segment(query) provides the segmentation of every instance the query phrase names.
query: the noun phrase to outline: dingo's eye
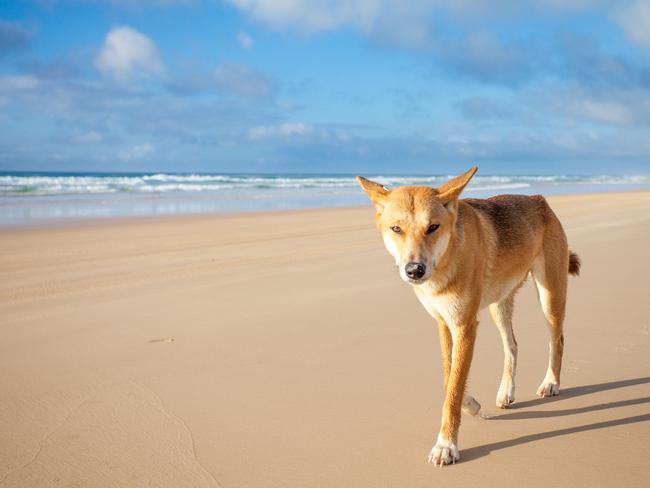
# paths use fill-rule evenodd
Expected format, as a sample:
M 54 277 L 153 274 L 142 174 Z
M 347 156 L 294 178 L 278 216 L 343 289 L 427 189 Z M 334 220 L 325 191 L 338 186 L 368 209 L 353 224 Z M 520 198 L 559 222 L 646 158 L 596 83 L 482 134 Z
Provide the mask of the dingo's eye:
M 391 226 L 391 230 L 396 233 L 401 233 L 402 231 L 402 229 L 398 226 Z
M 431 234 L 436 231 L 439 227 L 439 224 L 431 224 L 427 229 L 426 234 Z

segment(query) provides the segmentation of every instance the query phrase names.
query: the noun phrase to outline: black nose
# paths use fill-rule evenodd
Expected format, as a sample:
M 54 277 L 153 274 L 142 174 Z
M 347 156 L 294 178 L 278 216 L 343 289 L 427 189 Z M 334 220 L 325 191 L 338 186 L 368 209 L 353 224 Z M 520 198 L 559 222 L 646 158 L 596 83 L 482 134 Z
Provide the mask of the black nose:
M 408 277 L 412 279 L 419 279 L 423 277 L 427 268 L 422 263 L 410 262 L 405 265 L 405 272 Z

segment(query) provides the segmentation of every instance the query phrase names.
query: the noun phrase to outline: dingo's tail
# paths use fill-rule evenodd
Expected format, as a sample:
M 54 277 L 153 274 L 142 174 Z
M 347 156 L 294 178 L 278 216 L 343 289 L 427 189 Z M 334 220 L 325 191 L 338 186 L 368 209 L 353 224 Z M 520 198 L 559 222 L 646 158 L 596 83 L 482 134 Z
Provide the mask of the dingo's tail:
M 569 260 L 569 264 L 568 273 L 574 276 L 579 276 L 581 265 L 581 261 L 577 253 L 570 251 Z

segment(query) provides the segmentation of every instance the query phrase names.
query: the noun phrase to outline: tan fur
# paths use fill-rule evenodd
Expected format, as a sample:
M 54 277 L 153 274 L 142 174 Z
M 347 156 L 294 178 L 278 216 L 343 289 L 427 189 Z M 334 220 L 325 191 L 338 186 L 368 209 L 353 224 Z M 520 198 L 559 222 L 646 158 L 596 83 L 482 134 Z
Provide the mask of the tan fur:
M 438 465 L 454 463 L 459 459 L 457 444 L 461 410 L 475 414 L 481 406 L 465 392 L 476 337 L 478 310 L 488 307 L 501 335 L 505 354 L 503 375 L 497 398 L 497 405 L 506 409 L 514 400 L 514 379 L 517 357 L 517 345 L 512 326 L 512 316 L 515 294 L 528 275 L 532 275 L 551 334 L 547 374 L 538 390 L 540 396 L 558 395 L 564 342 L 563 325 L 566 302 L 567 274 L 579 275 L 580 263 L 577 254 L 569 251 L 561 223 L 542 196 L 503 195 L 485 199 L 459 199 L 460 194 L 478 168 L 474 167 L 467 172 L 454 178 L 437 188 L 406 186 L 390 190 L 379 184 L 361 177 L 356 177 L 376 207 L 376 223 L 383 236 L 386 246 L 398 265 L 402 279 L 412 284 L 415 292 L 424 307 L 438 321 L 443 367 L 443 384 L 445 393 L 441 428 L 429 460 Z M 432 231 L 432 224 L 439 226 Z

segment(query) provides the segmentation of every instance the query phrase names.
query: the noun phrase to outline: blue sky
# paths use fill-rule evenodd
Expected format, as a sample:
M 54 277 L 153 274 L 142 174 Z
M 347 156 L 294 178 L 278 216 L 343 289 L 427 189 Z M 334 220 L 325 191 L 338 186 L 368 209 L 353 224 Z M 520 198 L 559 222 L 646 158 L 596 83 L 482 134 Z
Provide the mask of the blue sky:
M 650 0 L 545 0 L 413 0 L 409 2 L 378 0 L 42 0 L 0 2 L 0 170 L 414 173 L 448 174 L 478 163 L 483 174 L 521 174 L 583 173 L 650 174 Z

